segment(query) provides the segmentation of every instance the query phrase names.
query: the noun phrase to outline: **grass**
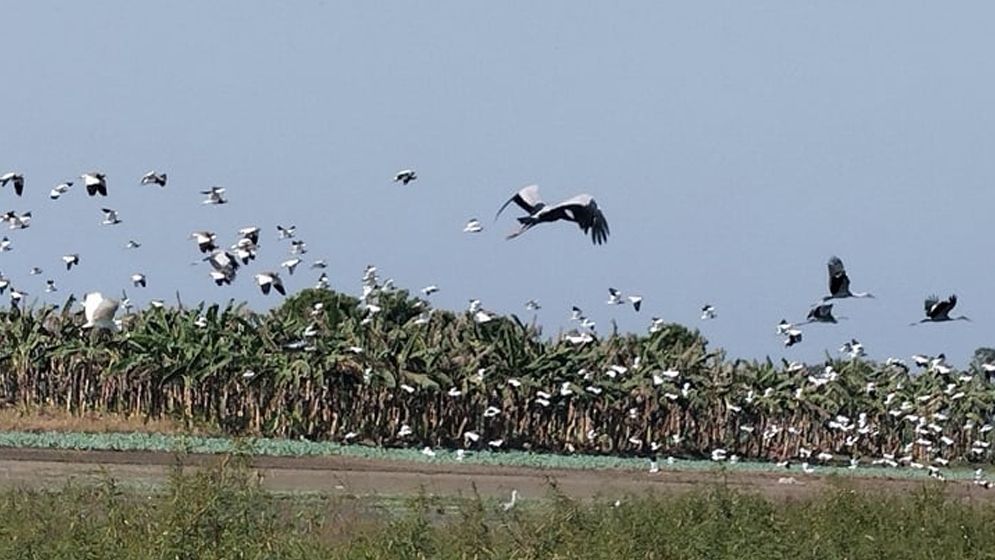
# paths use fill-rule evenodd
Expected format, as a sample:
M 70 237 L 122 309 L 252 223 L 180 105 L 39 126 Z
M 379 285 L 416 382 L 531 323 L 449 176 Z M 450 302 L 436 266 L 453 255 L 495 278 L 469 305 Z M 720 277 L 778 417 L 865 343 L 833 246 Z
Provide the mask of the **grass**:
M 797 560 L 836 558 L 862 559 L 992 558 L 995 553 L 995 506 L 949 500 L 939 487 L 925 483 L 917 492 L 893 494 L 859 493 L 842 483 L 813 499 L 793 502 L 776 501 L 720 486 L 708 486 L 680 495 L 630 497 L 618 503 L 572 501 L 551 486 L 545 499 L 522 503 L 509 511 L 479 498 L 442 502 L 421 494 L 388 509 L 361 501 L 339 498 L 280 498 L 264 491 L 239 458 L 225 457 L 210 469 L 174 472 L 166 489 L 151 494 L 125 491 L 109 478 L 94 487 L 68 484 L 58 491 L 12 490 L 0 491 L 0 558 L 203 559 L 264 558 L 392 558 L 635 558 L 735 560 L 791 558 Z

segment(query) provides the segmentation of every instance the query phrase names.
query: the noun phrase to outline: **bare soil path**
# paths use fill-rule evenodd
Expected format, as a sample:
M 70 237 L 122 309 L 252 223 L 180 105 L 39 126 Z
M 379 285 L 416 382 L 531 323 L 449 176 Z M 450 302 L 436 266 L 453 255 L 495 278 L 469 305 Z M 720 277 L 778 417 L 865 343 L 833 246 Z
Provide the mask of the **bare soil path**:
M 704 485 L 724 482 L 733 488 L 760 493 L 775 499 L 798 499 L 814 495 L 834 484 L 833 479 L 791 471 L 778 473 L 660 471 L 600 471 L 537 469 L 475 465 L 433 464 L 370 460 L 345 457 L 254 457 L 250 464 L 258 473 L 266 490 L 278 492 L 385 497 L 415 494 L 422 489 L 429 494 L 444 496 L 471 496 L 475 489 L 483 497 L 506 497 L 515 488 L 523 498 L 545 497 L 552 481 L 568 496 L 581 499 L 599 497 L 613 500 L 636 494 L 684 492 Z M 126 485 L 151 486 L 164 484 L 172 466 L 198 467 L 218 461 L 218 456 L 185 455 L 151 452 L 73 451 L 2 448 L 0 452 L 0 487 L 58 488 L 68 480 L 95 481 L 107 475 Z M 923 481 L 900 478 L 847 478 L 845 483 L 856 489 L 911 491 L 922 487 Z M 965 481 L 945 483 L 948 495 L 962 499 L 992 501 L 995 493 Z

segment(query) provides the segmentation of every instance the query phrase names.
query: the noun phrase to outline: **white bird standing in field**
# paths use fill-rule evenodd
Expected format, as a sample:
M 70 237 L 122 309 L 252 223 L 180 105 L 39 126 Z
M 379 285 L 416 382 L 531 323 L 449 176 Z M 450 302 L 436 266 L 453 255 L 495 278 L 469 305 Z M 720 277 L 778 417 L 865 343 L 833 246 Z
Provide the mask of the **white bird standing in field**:
M 513 489 L 511 494 L 510 501 L 502 503 L 502 507 L 503 511 L 508 511 L 512 509 L 517 503 L 518 493 L 517 489 Z
M 86 321 L 82 328 L 89 328 L 102 329 L 114 331 L 118 330 L 114 317 L 121 302 L 104 296 L 99 292 L 92 292 L 85 294 L 83 302 Z

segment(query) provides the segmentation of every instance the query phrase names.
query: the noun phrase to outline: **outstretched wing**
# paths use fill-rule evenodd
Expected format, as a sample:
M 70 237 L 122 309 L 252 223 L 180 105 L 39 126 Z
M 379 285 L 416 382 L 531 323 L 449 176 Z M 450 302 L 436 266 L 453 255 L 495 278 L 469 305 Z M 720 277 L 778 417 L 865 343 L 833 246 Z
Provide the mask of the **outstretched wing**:
M 593 244 L 602 244 L 607 240 L 610 230 L 604 215 L 593 198 L 585 193 L 564 201 L 550 208 L 544 210 L 543 214 L 548 213 L 560 218 L 576 222 L 585 234 L 590 232 Z
M 516 194 L 503 204 L 496 214 L 495 221 L 504 209 L 513 201 L 530 215 L 534 214 L 545 206 L 540 197 L 538 190 L 538 185 L 533 184 L 520 189 Z
M 927 315 L 931 318 L 942 318 L 948 316 L 948 315 L 956 305 L 957 301 L 956 295 L 951 295 L 948 299 L 941 301 L 936 301 L 935 296 L 931 296 L 934 300 L 933 305 L 927 308 Z M 927 304 L 930 302 L 927 299 Z
M 842 262 L 838 257 L 834 256 L 829 259 L 827 264 L 829 276 L 829 284 L 830 294 L 835 295 L 845 293 L 849 291 L 849 279 Z

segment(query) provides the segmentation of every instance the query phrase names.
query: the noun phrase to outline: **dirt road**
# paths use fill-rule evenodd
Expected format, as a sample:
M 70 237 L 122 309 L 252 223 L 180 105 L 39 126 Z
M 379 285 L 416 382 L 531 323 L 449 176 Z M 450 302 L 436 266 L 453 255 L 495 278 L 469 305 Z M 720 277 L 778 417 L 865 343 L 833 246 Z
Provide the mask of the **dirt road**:
M 264 488 L 278 492 L 313 492 L 354 496 L 385 496 L 410 495 L 422 489 L 431 494 L 446 496 L 471 495 L 474 487 L 484 497 L 506 497 L 514 488 L 524 497 L 541 497 L 547 494 L 551 480 L 568 496 L 584 499 L 600 497 L 612 500 L 635 494 L 681 492 L 707 484 L 725 481 L 730 486 L 780 499 L 804 498 L 819 492 L 833 483 L 830 478 L 789 471 L 776 473 L 712 472 L 680 472 L 549 470 L 475 465 L 430 464 L 367 460 L 344 457 L 298 458 L 256 457 L 250 465 L 260 473 Z M 2 448 L 0 452 L 0 487 L 59 487 L 68 479 L 95 480 L 108 475 L 127 485 L 152 486 L 164 483 L 170 468 L 177 464 L 178 457 L 168 453 L 69 451 Z M 907 491 L 920 488 L 924 482 L 901 479 L 853 479 L 846 481 L 856 489 L 881 489 Z M 970 500 L 995 500 L 995 490 L 987 490 L 967 482 L 946 482 L 949 495 Z M 183 456 L 182 465 L 194 467 L 217 461 L 217 456 Z

